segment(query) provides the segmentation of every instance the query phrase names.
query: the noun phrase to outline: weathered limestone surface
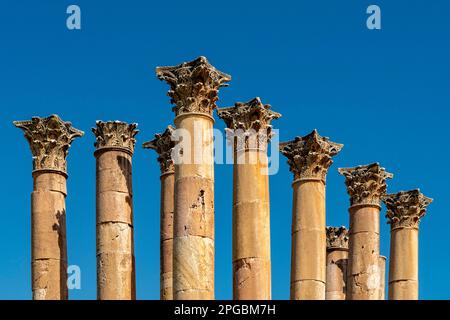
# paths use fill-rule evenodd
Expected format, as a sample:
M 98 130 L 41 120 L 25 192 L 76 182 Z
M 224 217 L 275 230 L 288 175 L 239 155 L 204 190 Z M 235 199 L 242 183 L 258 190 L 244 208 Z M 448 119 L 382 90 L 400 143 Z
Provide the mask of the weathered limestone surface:
M 63 122 L 56 114 L 46 118 L 33 117 L 31 121 L 17 121 L 13 124 L 24 131 L 25 136 L 29 143 L 33 157 L 33 170 L 34 186 L 31 198 L 32 232 L 32 288 L 34 300 L 59 300 L 68 298 L 67 279 L 66 215 L 65 200 L 67 194 L 66 184 L 67 174 L 67 168 L 66 159 L 71 142 L 77 137 L 81 137 L 84 133 L 76 129 L 68 122 Z
M 344 227 L 327 227 L 327 249 L 326 272 L 326 300 L 346 300 L 347 265 L 348 261 L 348 230 Z
M 380 278 L 380 285 L 379 300 L 385 300 L 385 295 L 386 285 L 385 287 L 386 279 L 386 257 L 384 256 L 379 256 L 379 260 Z
M 418 236 L 420 219 L 425 215 L 427 206 L 434 200 L 426 197 L 418 189 L 415 190 L 386 195 L 383 200 L 387 208 L 387 217 L 391 227 L 391 240 L 389 270 L 389 300 L 416 300 L 419 298 L 418 277 Z
M 161 174 L 160 178 L 161 188 L 160 221 L 160 300 L 173 300 L 173 224 L 174 202 L 174 165 L 171 153 L 175 144 L 172 138 L 173 133 L 175 129 L 169 125 L 164 133 L 155 135 L 155 139 L 143 144 L 144 148 L 154 149 L 159 154 L 158 161 L 160 165 Z
M 137 125 L 116 121 L 105 122 L 97 121 L 96 128 L 92 129 L 96 139 L 95 148 L 97 183 L 97 292 L 98 300 L 126 300 L 135 299 L 135 268 L 133 228 L 132 157 L 134 151 L 136 130 Z
M 303 137 L 298 137 L 294 140 L 280 145 L 280 152 L 287 157 L 290 169 L 294 174 L 293 191 L 294 195 L 293 202 L 292 245 L 291 278 L 291 300 L 324 300 L 326 288 L 326 232 L 325 209 L 325 191 L 326 175 L 332 163 L 332 157 L 338 154 L 344 145 L 331 142 L 327 137 L 322 137 L 315 131 Z
M 370 165 L 339 169 L 340 173 L 345 176 L 346 180 L 347 190 L 350 196 L 350 209 L 349 252 L 347 286 L 347 300 L 378 300 L 380 296 L 379 237 L 380 224 L 379 221 L 381 197 L 386 193 L 386 179 L 390 179 L 394 176 L 386 171 L 377 162 Z
M 206 58 L 200 57 L 196 60 L 171 67 L 158 67 L 156 71 L 158 78 L 167 82 L 170 86 L 169 95 L 174 106 L 175 118 L 174 123 L 181 133 L 181 141 L 177 144 L 178 150 L 175 161 L 175 186 L 173 252 L 173 296 L 175 300 L 206 299 L 214 299 L 214 173 L 213 150 L 213 111 L 216 107 L 216 102 L 218 98 L 218 89 L 231 80 L 230 76 L 219 71 L 209 64 Z
M 233 204 L 233 299 L 238 300 L 271 300 L 271 271 L 270 248 L 270 209 L 267 144 L 271 136 L 271 121 L 282 116 L 270 110 L 270 105 L 264 105 L 258 97 L 246 103 L 237 103 L 232 107 L 218 109 L 218 116 L 226 122 L 230 140 L 234 147 Z

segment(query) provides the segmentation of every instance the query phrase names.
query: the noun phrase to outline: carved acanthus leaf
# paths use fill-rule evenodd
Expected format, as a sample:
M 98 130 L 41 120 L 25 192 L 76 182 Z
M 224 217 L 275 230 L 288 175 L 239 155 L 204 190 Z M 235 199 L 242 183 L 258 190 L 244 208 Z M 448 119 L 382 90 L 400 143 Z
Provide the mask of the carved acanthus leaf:
M 383 197 L 383 201 L 386 205 L 387 211 L 386 217 L 388 218 L 388 223 L 391 224 L 391 228 L 407 227 L 418 228 L 421 218 L 425 215 L 427 206 L 434 200 L 427 197 L 422 194 L 418 188 L 417 190 L 404 191 L 393 194 L 388 194 Z
M 326 230 L 327 249 L 333 249 L 337 248 L 342 249 L 348 249 L 348 241 L 349 239 L 348 234 L 348 229 L 343 226 L 341 227 L 327 227 Z
M 339 144 L 331 141 L 327 137 L 323 137 L 318 134 L 317 130 L 314 130 L 313 132 L 303 137 L 296 137 L 294 140 L 280 144 L 280 152 L 287 157 L 291 172 L 294 172 L 294 180 L 303 179 L 319 179 L 325 182 L 327 173 L 329 168 L 333 162 L 332 157 L 338 154 L 343 147 L 343 144 Z
M 216 102 L 218 99 L 218 89 L 227 85 L 226 83 L 232 80 L 230 76 L 218 70 L 210 64 L 206 58 L 202 56 L 190 62 L 186 62 L 176 66 L 162 67 L 156 67 L 156 73 L 158 78 L 167 82 L 171 88 L 168 92 L 168 96 L 171 97 L 171 102 L 175 105 L 173 109 L 177 116 L 186 113 L 203 113 L 212 116 L 213 111 L 216 107 Z
M 369 165 L 359 166 L 351 168 L 340 168 L 338 172 L 346 178 L 347 191 L 350 196 L 350 200 L 351 206 L 362 205 L 371 205 L 380 206 L 381 198 L 386 192 L 387 187 L 386 180 L 393 178 L 393 174 L 389 173 L 377 163 L 374 163 Z
M 157 159 L 160 165 L 161 173 L 174 172 L 174 163 L 172 157 L 172 150 L 175 145 L 175 141 L 172 140 L 174 130 L 176 129 L 169 125 L 163 133 L 159 134 L 155 134 L 155 139 L 144 143 L 143 147 L 147 149 L 152 149 L 156 151 L 159 155 L 158 159 Z
M 96 127 L 91 129 L 96 137 L 95 147 L 99 150 L 100 149 L 110 148 L 123 149 L 128 152 L 133 154 L 136 141 L 135 137 L 138 132 L 136 123 L 129 124 L 124 122 L 116 121 L 109 121 L 105 122 L 101 121 L 96 121 Z
M 67 173 L 67 165 L 66 158 L 72 142 L 75 138 L 83 136 L 83 132 L 73 127 L 70 122 L 64 122 L 56 115 L 52 115 L 46 118 L 34 117 L 29 121 L 15 121 L 14 125 L 24 131 L 24 137 L 28 140 L 33 157 L 33 170 L 55 170 Z
M 238 150 L 245 148 L 252 148 L 265 150 L 267 144 L 273 135 L 271 121 L 280 118 L 281 114 L 271 110 L 271 106 L 267 104 L 263 104 L 258 96 L 257 97 L 247 102 L 238 102 L 232 107 L 221 108 L 217 110 L 218 116 L 227 124 L 227 134 L 230 138 L 235 137 L 237 140 Z

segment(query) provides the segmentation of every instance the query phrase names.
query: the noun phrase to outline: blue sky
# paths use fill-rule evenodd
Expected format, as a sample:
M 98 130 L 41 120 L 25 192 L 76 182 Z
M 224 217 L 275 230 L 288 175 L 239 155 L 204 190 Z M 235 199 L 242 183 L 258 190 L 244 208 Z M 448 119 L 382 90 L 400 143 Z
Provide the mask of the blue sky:
M 152 138 L 154 133 L 162 131 L 173 119 L 166 85 L 156 79 L 154 68 L 159 65 L 172 65 L 204 55 L 219 69 L 233 76 L 230 87 L 220 90 L 219 106 L 226 106 L 258 96 L 284 116 L 273 124 L 280 132 L 280 140 L 287 140 L 317 128 L 320 134 L 345 145 L 328 174 L 327 195 L 327 225 L 347 225 L 349 201 L 342 176 L 338 175 L 336 168 L 378 162 L 396 176 L 389 183 L 389 192 L 419 188 L 427 195 L 435 199 L 421 225 L 420 236 L 420 298 L 425 299 L 450 299 L 448 272 L 450 257 L 448 250 L 449 201 L 448 184 L 450 180 L 448 123 L 449 117 L 450 52 L 448 15 L 450 3 L 444 0 L 348 1 L 166 1 L 43 1 L 3 0 L 0 12 L 0 119 L 3 141 L 1 162 L 3 180 L 0 187 L 2 203 L 0 243 L 0 299 L 31 299 L 30 276 L 30 230 L 31 154 L 22 133 L 11 122 L 56 113 L 86 133 L 85 137 L 76 140 L 70 149 L 67 212 L 69 263 L 79 265 L 82 271 L 82 289 L 69 292 L 72 299 L 96 299 L 95 222 L 95 178 L 94 137 L 90 130 L 97 120 L 120 120 L 139 123 L 140 132 L 133 165 L 134 188 L 137 295 L 139 299 L 159 299 L 159 169 L 154 151 L 140 149 L 141 143 Z M 291 186 L 292 176 L 282 157 L 280 172 L 271 177 L 271 209 L 273 298 L 286 300 L 289 296 L 290 240 L 292 193 Z M 229 300 L 232 296 L 231 238 L 232 165 L 216 165 L 216 298 Z M 82 11 L 82 31 L 70 31 L 65 27 L 66 9 L 69 4 L 78 4 Z M 365 26 L 367 6 L 378 4 L 382 11 L 382 30 L 370 31 Z M 389 257 L 389 230 L 382 208 L 381 252 Z M 216 127 L 223 129 L 224 123 L 217 118 Z

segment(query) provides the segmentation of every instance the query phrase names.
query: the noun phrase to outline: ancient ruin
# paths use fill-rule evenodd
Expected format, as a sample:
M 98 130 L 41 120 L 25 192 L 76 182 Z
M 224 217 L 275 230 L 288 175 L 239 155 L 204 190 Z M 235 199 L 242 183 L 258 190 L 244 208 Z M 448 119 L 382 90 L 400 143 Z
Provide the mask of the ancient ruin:
M 282 116 L 258 98 L 217 109 L 218 91 L 232 78 L 212 66 L 204 56 L 176 66 L 156 68 L 157 77 L 167 82 L 174 113 L 174 127 L 170 125 L 152 140 L 144 143 L 143 148 L 157 151 L 160 173 L 160 198 L 151 200 L 160 205 L 160 300 L 214 300 L 215 227 L 214 222 L 214 109 L 226 125 L 227 138 L 233 148 L 232 258 L 233 300 L 271 300 L 271 249 L 269 171 L 269 144 L 276 147 L 272 122 Z M 290 170 L 293 174 L 292 241 L 290 296 L 291 300 L 384 300 L 386 288 L 386 258 L 380 254 L 380 226 L 381 200 L 385 203 L 391 231 L 390 244 L 388 294 L 390 300 L 419 300 L 418 282 L 419 224 L 432 200 L 417 190 L 386 194 L 386 180 L 394 177 L 377 163 L 338 170 L 344 177 L 350 200 L 348 227 L 326 227 L 326 217 L 332 213 L 326 212 L 326 177 L 335 157 L 344 146 L 314 132 L 279 145 L 279 152 L 286 157 Z M 32 245 L 32 297 L 36 300 L 68 300 L 67 273 L 66 206 L 67 156 L 72 140 L 85 134 L 55 115 L 44 118 L 34 117 L 29 121 L 15 121 L 14 125 L 23 130 L 33 157 L 33 191 L 31 195 Z M 97 121 L 95 129 L 96 194 L 97 299 L 102 300 L 132 300 L 136 298 L 132 173 L 132 158 L 135 151 L 137 124 L 118 121 Z
M 233 298 L 237 300 L 266 300 L 271 299 L 271 271 L 270 248 L 270 209 L 267 146 L 272 134 L 271 120 L 281 118 L 280 114 L 272 111 L 270 105 L 264 105 L 258 97 L 246 103 L 237 103 L 232 107 L 218 109 L 218 115 L 227 125 L 230 141 L 233 145 L 234 155 L 233 198 Z M 240 134 L 239 130 L 248 134 Z
M 30 147 L 33 158 L 33 172 L 34 186 L 31 198 L 32 241 L 32 291 L 34 300 L 63 300 L 68 299 L 67 279 L 67 269 L 66 214 L 65 199 L 67 195 L 66 183 L 67 177 L 67 156 L 71 143 L 75 138 L 83 136 L 83 132 L 74 128 L 70 122 L 64 122 L 56 114 L 45 118 L 34 117 L 29 121 L 15 121 L 14 125 L 23 130 Z

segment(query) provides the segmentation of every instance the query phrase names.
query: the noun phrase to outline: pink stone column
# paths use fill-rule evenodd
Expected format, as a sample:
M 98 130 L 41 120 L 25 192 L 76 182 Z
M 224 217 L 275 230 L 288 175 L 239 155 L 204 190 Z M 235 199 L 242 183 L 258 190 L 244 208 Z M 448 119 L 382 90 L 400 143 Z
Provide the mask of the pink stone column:
M 66 181 L 67 177 L 67 167 L 66 158 L 72 141 L 77 137 L 83 136 L 83 132 L 73 128 L 70 122 L 64 122 L 56 114 L 46 118 L 33 117 L 31 121 L 15 121 L 14 125 L 24 131 L 25 138 L 28 140 L 33 157 L 33 175 L 34 181 L 31 199 L 32 245 L 32 291 L 34 300 L 68 300 L 67 275 L 67 265 L 66 212 L 65 199 L 67 195 Z
M 418 242 L 419 226 L 421 218 L 425 215 L 427 207 L 433 200 L 424 196 L 418 189 L 407 191 L 386 195 L 383 200 L 386 205 L 387 211 L 387 217 L 391 227 L 391 240 L 389 266 L 389 300 L 418 300 L 419 296 L 418 262 L 419 250 Z
M 233 204 L 233 296 L 234 300 L 271 300 L 270 218 L 270 207 L 267 144 L 271 137 L 271 121 L 282 116 L 278 113 L 271 111 L 269 105 L 264 105 L 258 97 L 245 103 L 237 103 L 232 107 L 218 109 L 218 115 L 226 124 L 230 140 L 234 147 Z
M 116 121 L 103 122 L 98 120 L 96 126 L 93 130 L 96 139 L 95 148 L 97 182 L 96 186 L 97 204 L 97 299 L 102 300 L 134 300 L 136 291 L 135 284 L 135 266 L 134 247 L 133 214 L 132 169 L 132 157 L 135 145 L 135 137 L 138 132 L 136 129 L 137 125 Z
M 291 280 L 291 300 L 324 300 L 326 296 L 326 230 L 325 203 L 326 175 L 332 163 L 332 157 L 338 154 L 344 145 L 331 142 L 328 138 L 320 136 L 316 130 L 303 137 L 298 137 L 294 140 L 280 144 L 280 152 L 287 157 L 290 169 L 294 174 L 293 190 L 294 194 L 293 203 L 292 242 Z
M 386 188 L 386 180 L 394 177 L 377 163 L 368 165 L 351 168 L 343 168 L 339 169 L 340 173 L 345 176 L 347 189 L 350 196 L 350 209 L 349 252 L 347 286 L 347 300 L 379 300 L 380 296 L 380 267 L 379 269 L 380 243 L 380 207 L 381 197 L 385 194 Z
M 175 157 L 175 181 L 173 253 L 173 294 L 174 300 L 190 300 L 194 299 L 205 300 L 214 299 L 214 168 L 213 111 L 216 107 L 216 102 L 218 98 L 218 89 L 230 81 L 231 77 L 217 70 L 209 63 L 205 57 L 200 57 L 195 60 L 171 67 L 158 67 L 156 71 L 158 78 L 167 82 L 171 86 L 168 94 L 171 98 L 176 116 L 174 120 L 178 133 Z
M 155 139 L 143 144 L 143 148 L 153 149 L 159 154 L 158 161 L 160 165 L 161 174 L 160 178 L 161 188 L 160 219 L 160 300 L 173 300 L 173 223 L 174 201 L 174 165 L 171 153 L 175 143 L 172 136 L 175 129 L 169 125 L 163 134 L 155 134 Z

